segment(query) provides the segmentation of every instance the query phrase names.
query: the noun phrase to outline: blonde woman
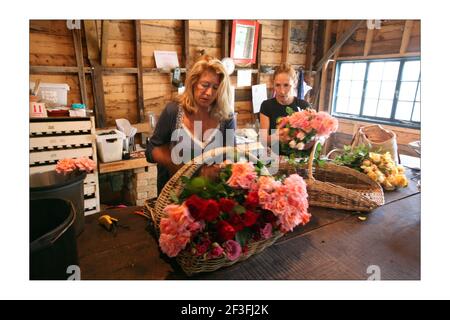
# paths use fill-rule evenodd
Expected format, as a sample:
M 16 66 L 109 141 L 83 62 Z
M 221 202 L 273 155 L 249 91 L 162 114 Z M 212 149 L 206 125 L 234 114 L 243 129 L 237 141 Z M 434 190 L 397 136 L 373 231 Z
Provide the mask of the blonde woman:
M 214 137 L 224 137 L 219 143 L 220 147 L 226 144 L 226 129 L 235 130 L 235 125 L 231 108 L 231 89 L 229 77 L 222 63 L 218 60 L 207 56 L 202 56 L 189 71 L 186 77 L 184 93 L 179 96 L 177 100 L 168 104 L 161 114 L 152 137 L 147 142 L 146 156 L 148 161 L 158 164 L 158 195 L 169 179 L 186 161 L 180 162 L 180 157 L 189 160 L 196 156 L 195 152 L 186 153 L 184 148 L 182 155 L 174 157 L 172 150 L 179 144 L 187 145 L 191 147 L 189 151 L 203 150 L 213 143 L 217 145 L 218 141 Z
M 275 97 L 264 101 L 261 106 L 260 113 L 260 125 L 263 135 L 262 139 L 267 138 L 267 142 L 269 145 L 271 140 L 274 136 L 269 136 L 270 130 L 276 130 L 277 119 L 288 115 L 286 111 L 287 107 L 291 108 L 295 111 L 303 110 L 310 107 L 309 103 L 303 100 L 297 98 L 294 94 L 295 90 L 297 87 L 298 78 L 297 73 L 290 64 L 284 63 L 275 69 L 273 77 L 273 86 Z

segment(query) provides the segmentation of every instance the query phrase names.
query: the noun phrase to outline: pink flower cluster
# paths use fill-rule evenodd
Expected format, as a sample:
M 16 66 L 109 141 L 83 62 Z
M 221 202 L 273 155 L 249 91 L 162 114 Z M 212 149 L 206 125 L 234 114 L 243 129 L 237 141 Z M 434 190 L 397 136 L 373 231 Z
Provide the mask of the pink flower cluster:
M 58 161 L 56 166 L 56 170 L 58 173 L 62 173 L 65 175 L 76 170 L 91 172 L 94 170 L 96 165 L 94 161 L 88 158 L 84 157 L 80 158 L 73 159 L 71 158 L 66 158 Z
M 236 188 L 249 189 L 256 179 L 257 175 L 253 163 L 249 162 L 243 163 L 235 163 L 232 167 L 232 176 L 228 179 L 227 184 L 232 187 Z
M 311 215 L 307 212 L 308 206 L 306 184 L 303 179 L 297 174 L 293 174 L 286 178 L 283 182 L 277 181 L 271 176 L 261 177 L 253 187 L 253 191 L 257 191 L 260 205 L 265 209 L 271 211 L 278 219 L 281 231 L 284 232 L 292 231 L 294 227 L 300 224 L 304 225 L 309 222 Z
M 280 130 L 280 140 L 284 143 L 289 144 L 289 148 L 300 150 L 304 148 L 305 144 L 312 140 L 325 139 L 329 137 L 331 133 L 336 132 L 338 127 L 338 120 L 325 112 L 317 112 L 313 109 L 308 109 L 293 113 L 290 115 L 279 119 L 277 126 Z
M 159 241 L 162 251 L 166 253 L 170 257 L 176 257 L 180 251 L 185 248 L 187 244 L 195 234 L 203 229 L 204 224 L 195 221 L 190 214 L 186 205 L 182 204 L 183 205 L 169 205 L 164 210 L 167 214 L 167 218 L 162 218 L 160 222 L 160 229 L 161 233 Z

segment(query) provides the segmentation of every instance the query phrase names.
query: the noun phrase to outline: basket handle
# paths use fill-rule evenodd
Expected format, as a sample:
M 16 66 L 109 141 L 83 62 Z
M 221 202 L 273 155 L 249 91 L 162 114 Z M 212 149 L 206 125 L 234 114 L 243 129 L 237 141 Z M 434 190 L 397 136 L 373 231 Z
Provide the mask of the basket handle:
M 311 149 L 311 153 L 308 162 L 308 179 L 315 181 L 315 178 L 313 177 L 312 170 L 314 160 L 314 156 L 318 145 L 320 142 L 320 140 L 317 140 L 314 144 L 313 148 Z

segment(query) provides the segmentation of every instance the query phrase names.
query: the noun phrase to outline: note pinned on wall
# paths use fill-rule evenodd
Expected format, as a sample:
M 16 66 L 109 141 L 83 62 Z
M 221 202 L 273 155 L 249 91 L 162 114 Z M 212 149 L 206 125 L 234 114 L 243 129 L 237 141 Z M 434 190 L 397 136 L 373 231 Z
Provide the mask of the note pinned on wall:
M 157 69 L 158 68 L 168 69 L 172 69 L 176 67 L 179 67 L 178 57 L 177 56 L 177 52 L 175 51 L 159 51 L 155 50 L 154 53 L 155 60 Z
M 267 100 L 267 88 L 266 84 L 261 84 L 257 85 L 253 85 L 252 88 L 252 95 L 253 113 L 258 113 L 260 110 L 261 105 L 263 101 Z
M 247 86 L 251 86 L 251 78 L 252 72 L 249 68 L 248 70 L 244 69 L 246 70 L 238 70 L 237 73 L 237 87 Z

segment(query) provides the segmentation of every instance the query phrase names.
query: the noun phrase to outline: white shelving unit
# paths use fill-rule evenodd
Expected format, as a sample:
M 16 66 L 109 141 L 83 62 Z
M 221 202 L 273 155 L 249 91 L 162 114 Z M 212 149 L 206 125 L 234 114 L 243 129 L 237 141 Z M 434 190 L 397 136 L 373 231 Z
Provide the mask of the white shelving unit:
M 69 158 L 88 157 L 97 163 L 97 155 L 95 139 L 95 124 L 94 117 L 73 118 L 64 117 L 60 118 L 56 117 L 51 118 L 34 118 L 30 119 L 30 144 L 29 148 L 30 154 L 30 174 L 55 170 L 57 161 L 64 158 Z M 85 215 L 89 215 L 100 211 L 100 204 L 98 174 L 98 168 L 96 167 L 93 173 L 88 174 L 84 181 L 84 199 Z

